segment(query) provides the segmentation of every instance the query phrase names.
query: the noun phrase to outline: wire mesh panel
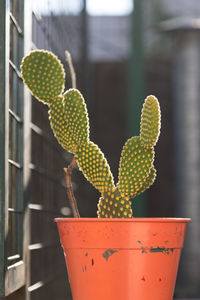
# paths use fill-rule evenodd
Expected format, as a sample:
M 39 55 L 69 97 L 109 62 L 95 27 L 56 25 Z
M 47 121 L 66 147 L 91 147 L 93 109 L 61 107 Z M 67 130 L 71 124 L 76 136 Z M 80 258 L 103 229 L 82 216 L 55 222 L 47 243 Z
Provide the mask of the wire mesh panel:
M 1 10 L 1 19 L 4 23 L 1 24 L 1 35 L 4 39 L 0 45 L 5 45 L 4 49 L 5 53 L 1 53 L 1 58 L 4 65 L 1 69 L 1 79 L 3 86 L 1 97 L 1 104 L 5 108 L 0 110 L 1 116 L 1 130 L 3 129 L 1 136 L 1 146 L 3 151 L 1 151 L 1 168 L 2 168 L 0 189 L 4 192 L 1 195 L 1 241 L 0 240 L 1 247 L 1 280 L 0 284 L 1 288 L 0 295 L 8 295 L 24 285 L 25 281 L 23 255 L 23 167 L 23 86 L 19 68 L 21 60 L 23 56 L 23 46 L 24 42 L 23 31 L 23 21 L 24 1 L 2 1 Z
M 9 192 L 9 203 L 8 207 L 9 215 L 8 250 L 8 265 L 11 265 L 22 258 L 22 238 L 23 234 L 22 230 L 23 210 L 23 85 L 19 69 L 21 60 L 23 56 L 23 1 L 10 1 L 10 53 L 9 66 L 10 64 L 9 77 L 10 80 L 9 85 L 10 92 L 9 103 L 9 160 L 8 158 L 9 166 L 9 184 L 8 188 Z
M 54 137 L 50 128 L 48 117 L 48 108 L 33 98 L 31 105 L 31 114 L 30 119 L 26 116 L 27 106 L 27 98 L 23 99 L 23 85 L 19 69 L 23 54 L 24 32 L 30 21 L 25 17 L 25 26 L 23 26 L 23 5 L 29 1 L 6 0 L 10 7 L 8 11 L 9 19 L 9 58 L 8 70 L 9 76 L 7 104 L 8 131 L 6 132 L 8 137 L 8 158 L 6 162 L 8 167 L 8 184 L 7 188 L 8 196 L 6 212 L 8 216 L 8 225 L 6 256 L 6 265 L 10 270 L 22 262 L 22 246 L 28 230 L 28 241 L 25 246 L 28 254 L 26 279 L 23 274 L 15 279 L 18 285 L 11 289 L 13 291 L 25 284 L 27 285 L 27 300 L 48 299 L 71 299 L 69 286 L 66 287 L 66 271 L 64 259 L 58 238 L 58 234 L 53 219 L 60 216 L 70 216 L 71 212 L 67 200 L 63 177 L 63 167 L 67 166 L 73 157 L 63 150 Z M 68 67 L 65 62 L 64 54 L 66 49 L 71 52 L 77 76 L 77 86 L 85 96 L 89 111 L 91 124 L 91 136 L 95 134 L 95 139 L 101 143 L 102 129 L 102 115 L 105 120 L 110 118 L 114 107 L 116 118 L 120 131 L 114 126 L 109 128 L 117 133 L 111 139 L 106 133 L 102 139 L 107 140 L 107 152 L 113 153 L 110 147 L 119 149 L 117 155 L 110 154 L 110 161 L 115 156 L 118 165 L 120 147 L 113 142 L 120 136 L 124 137 L 124 130 L 120 124 L 118 117 L 124 107 L 118 100 L 119 95 L 124 96 L 125 83 L 121 78 L 125 71 L 122 60 L 126 59 L 127 53 L 123 47 L 117 47 L 122 38 L 118 35 L 111 51 L 107 51 L 107 41 L 110 50 L 110 36 L 116 36 L 110 28 L 102 47 L 102 52 L 97 52 L 99 37 L 104 33 L 100 30 L 98 34 L 94 35 L 103 22 L 105 29 L 112 24 L 126 24 L 126 20 L 120 19 L 90 19 L 89 23 L 85 5 L 86 1 L 80 0 L 72 0 L 68 1 L 60 0 L 34 0 L 32 10 L 32 49 L 37 48 L 51 50 L 61 59 L 67 71 L 66 82 L 66 88 L 71 87 L 71 80 Z M 82 174 L 75 169 L 72 176 L 73 189 L 77 199 L 79 209 L 82 217 L 96 216 L 98 194 L 92 186 L 88 185 Z M 30 219 L 30 227 L 26 228 L 23 236 L 22 228 L 25 211 Z M 28 130 L 30 133 L 29 140 L 23 144 L 24 135 Z M 92 50 L 88 46 L 88 35 L 91 35 L 92 45 Z M 28 151 L 26 146 L 31 144 L 29 159 L 25 158 Z M 92 81 L 98 86 L 97 91 L 93 94 Z M 104 60 L 105 56 L 113 61 L 110 66 Z M 106 66 L 106 76 L 102 68 L 102 60 Z M 102 86 L 107 87 L 106 98 L 102 90 Z M 89 97 L 96 99 L 95 105 L 90 103 Z M 92 69 L 94 77 L 88 75 Z M 107 82 L 112 76 L 112 84 Z M 120 64 L 116 63 L 120 56 Z M 90 32 L 86 31 L 89 24 Z M 113 101 L 109 99 L 114 95 Z M 124 121 L 122 116 L 123 127 Z
M 71 216 L 71 211 L 68 205 L 63 175 L 63 169 L 70 163 L 72 156 L 62 149 L 53 135 L 48 118 L 48 107 L 38 102 L 33 96 L 32 103 L 31 128 L 31 161 L 30 165 L 31 173 L 29 206 L 31 219 L 30 246 L 29 244 L 30 258 L 30 280 L 28 290 L 30 299 L 33 300 L 45 298 L 50 300 L 53 299 L 71 299 L 69 284 L 67 286 L 67 274 L 61 247 L 60 246 L 58 234 L 54 219 L 56 217 Z M 54 1 L 44 1 L 41 6 L 38 1 L 34 1 L 32 18 L 33 24 L 33 29 L 32 33 L 33 41 L 33 48 L 45 49 L 54 52 L 61 59 L 66 68 L 65 57 L 65 50 L 72 50 L 72 43 L 77 50 L 73 58 L 76 63 L 81 58 L 81 46 L 75 47 L 80 41 L 80 21 L 78 5 L 77 8 L 76 16 L 72 15 L 70 4 L 65 1 Z M 69 88 L 71 79 L 67 73 L 67 85 Z M 77 33 L 72 40 L 73 30 Z M 75 18 L 76 22 L 72 23 Z M 79 1 L 73 1 L 78 3 Z

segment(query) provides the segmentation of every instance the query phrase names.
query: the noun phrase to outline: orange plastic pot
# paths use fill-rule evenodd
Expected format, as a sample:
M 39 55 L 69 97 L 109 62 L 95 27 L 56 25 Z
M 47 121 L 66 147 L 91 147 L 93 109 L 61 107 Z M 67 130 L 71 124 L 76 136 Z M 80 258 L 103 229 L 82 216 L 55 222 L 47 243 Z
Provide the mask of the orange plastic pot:
M 186 229 L 189 219 L 151 218 L 115 219 L 102 219 L 82 218 L 80 219 L 56 219 L 59 231 L 61 243 L 64 251 L 73 298 L 75 300 L 172 300 L 180 256 L 184 241 Z

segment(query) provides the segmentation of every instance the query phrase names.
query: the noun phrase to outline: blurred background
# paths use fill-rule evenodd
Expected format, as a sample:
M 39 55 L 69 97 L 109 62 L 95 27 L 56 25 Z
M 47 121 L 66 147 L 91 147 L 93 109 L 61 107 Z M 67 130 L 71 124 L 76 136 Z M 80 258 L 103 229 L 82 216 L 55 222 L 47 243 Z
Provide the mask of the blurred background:
M 91 140 L 98 144 L 108 160 L 116 182 L 121 151 L 126 139 L 139 134 L 140 116 L 143 101 L 147 95 L 153 94 L 160 100 L 162 120 L 161 134 L 156 150 L 155 166 L 157 170 L 157 179 L 153 186 L 146 192 L 134 200 L 133 211 L 135 217 L 191 217 L 193 222 L 189 226 L 180 265 L 174 299 L 200 299 L 200 166 L 200 2 L 196 0 L 100 0 L 33 0 L 1 0 L 0 13 L 0 47 L 1 105 L 0 110 L 1 148 L 0 157 L 2 168 L 1 175 L 1 205 L 2 211 L 0 225 L 1 232 L 0 299 L 18 300 L 55 299 L 71 299 L 70 289 L 65 280 L 66 273 L 62 251 L 59 242 L 56 226 L 52 221 L 54 217 L 71 216 L 63 178 L 63 168 L 70 163 L 72 156 L 62 150 L 53 136 L 49 124 L 47 107 L 35 100 L 23 87 L 19 71 L 22 57 L 32 49 L 46 49 L 55 53 L 62 61 L 66 69 L 66 87 L 71 88 L 71 79 L 65 57 L 65 49 L 71 53 L 77 78 L 77 87 L 85 97 L 89 114 Z M 96 217 L 97 203 L 99 195 L 76 168 L 72 176 L 74 191 L 82 217 Z

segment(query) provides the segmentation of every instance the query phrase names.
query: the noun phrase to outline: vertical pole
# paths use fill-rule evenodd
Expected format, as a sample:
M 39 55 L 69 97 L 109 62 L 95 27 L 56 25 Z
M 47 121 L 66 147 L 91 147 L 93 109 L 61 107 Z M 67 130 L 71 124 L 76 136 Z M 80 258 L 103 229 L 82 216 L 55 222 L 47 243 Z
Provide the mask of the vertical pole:
M 24 225 L 23 256 L 26 268 L 25 270 L 26 282 L 25 295 L 25 299 L 28 300 L 31 298 L 30 291 L 29 293 L 28 288 L 31 284 L 31 255 L 30 251 L 28 247 L 31 243 L 30 241 L 31 235 L 31 215 L 30 210 L 28 206 L 30 198 L 30 188 L 31 172 L 30 168 L 31 156 L 31 125 L 30 127 L 31 119 L 31 96 L 29 91 L 27 87 L 24 87 L 24 144 L 26 145 L 24 148 L 24 179 L 23 177 L 24 185 Z M 24 0 L 24 44 L 24 52 L 25 56 L 31 49 L 32 43 L 32 0 Z
M 8 131 L 8 115 L 9 83 L 9 0 L 1 0 L 0 3 L 0 79 L 1 77 L 0 84 L 0 167 L 0 231 L 0 296 L 4 296 L 5 292 L 5 277 L 7 265 L 6 246 L 6 239 L 8 231 L 8 189 L 6 188 L 8 183 L 8 138 L 5 136 Z
M 200 231 L 200 219 L 199 215 L 200 209 L 200 30 L 190 29 L 186 31 L 176 31 L 176 39 L 174 61 L 173 67 L 174 73 L 174 112 L 175 148 L 175 164 L 176 186 L 176 217 L 192 217 L 192 224 L 189 226 L 180 269 L 181 273 L 180 280 L 177 281 L 183 291 L 187 286 L 188 296 L 199 296 L 199 281 L 200 259 L 199 243 Z M 181 295 L 185 295 L 184 290 Z
M 142 106 L 144 99 L 144 64 L 143 41 L 143 23 L 142 14 L 143 0 L 134 0 L 134 10 L 132 16 L 132 42 L 131 49 L 132 47 L 132 52 L 130 60 L 130 66 L 128 84 L 128 105 L 127 109 L 128 125 L 128 137 L 139 135 L 140 117 Z M 138 217 L 146 215 L 146 199 L 145 192 L 134 199 L 133 208 L 133 214 Z
M 88 98 L 89 90 L 89 50 L 88 43 L 89 45 L 88 30 L 88 21 L 87 4 L 87 0 L 83 0 L 82 20 L 82 53 L 83 71 L 83 87 L 84 95 L 86 99 Z

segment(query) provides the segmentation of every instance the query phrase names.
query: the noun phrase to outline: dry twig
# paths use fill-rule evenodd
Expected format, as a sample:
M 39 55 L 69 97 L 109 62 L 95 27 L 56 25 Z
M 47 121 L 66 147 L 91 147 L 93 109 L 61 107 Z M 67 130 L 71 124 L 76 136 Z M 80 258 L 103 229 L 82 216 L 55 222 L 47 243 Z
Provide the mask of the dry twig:
M 73 65 L 71 56 L 70 52 L 66 51 L 65 52 L 66 60 L 68 63 L 70 71 L 70 74 L 72 82 L 72 88 L 76 88 L 76 75 Z
M 72 211 L 73 216 L 77 218 L 81 217 L 80 216 L 77 205 L 76 200 L 73 193 L 71 181 L 71 174 L 76 164 L 76 160 L 75 157 L 74 157 L 71 163 L 68 167 L 69 168 L 64 168 L 64 174 L 66 185 L 66 189 L 69 201 Z

